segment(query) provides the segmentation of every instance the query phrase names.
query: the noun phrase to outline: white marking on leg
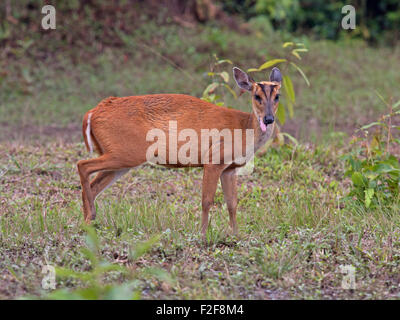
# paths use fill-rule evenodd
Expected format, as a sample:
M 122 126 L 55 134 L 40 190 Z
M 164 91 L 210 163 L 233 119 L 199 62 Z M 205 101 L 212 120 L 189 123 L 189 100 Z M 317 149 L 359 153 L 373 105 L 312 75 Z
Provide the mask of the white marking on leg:
M 93 152 L 93 146 L 91 136 L 90 126 L 92 113 L 89 113 L 87 122 L 86 135 L 87 140 L 89 148 L 89 151 L 91 155 Z

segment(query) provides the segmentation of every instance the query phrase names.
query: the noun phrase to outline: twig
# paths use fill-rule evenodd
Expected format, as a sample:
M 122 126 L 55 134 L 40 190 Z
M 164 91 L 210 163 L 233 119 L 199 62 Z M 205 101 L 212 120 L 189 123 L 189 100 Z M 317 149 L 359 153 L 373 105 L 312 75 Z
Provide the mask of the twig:
M 386 156 L 389 150 L 389 147 L 391 135 L 392 117 L 392 97 L 390 97 L 389 110 L 388 128 L 387 145 L 386 143 L 385 156 Z
M 186 76 L 192 80 L 195 81 L 196 79 L 194 78 L 187 72 L 176 64 L 171 60 L 161 54 L 157 51 L 151 47 L 142 42 L 139 42 L 138 44 L 143 47 L 147 49 L 161 58 L 173 66 L 180 71 Z

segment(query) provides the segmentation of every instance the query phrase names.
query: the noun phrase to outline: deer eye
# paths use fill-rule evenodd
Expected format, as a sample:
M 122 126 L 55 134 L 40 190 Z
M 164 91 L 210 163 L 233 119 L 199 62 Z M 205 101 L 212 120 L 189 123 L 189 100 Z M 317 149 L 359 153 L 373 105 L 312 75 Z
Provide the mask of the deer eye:
M 278 101 L 280 97 L 280 94 L 276 94 L 275 99 L 275 101 Z
M 256 101 L 260 103 L 261 101 L 261 97 L 259 95 L 255 95 L 255 99 L 258 100 Z

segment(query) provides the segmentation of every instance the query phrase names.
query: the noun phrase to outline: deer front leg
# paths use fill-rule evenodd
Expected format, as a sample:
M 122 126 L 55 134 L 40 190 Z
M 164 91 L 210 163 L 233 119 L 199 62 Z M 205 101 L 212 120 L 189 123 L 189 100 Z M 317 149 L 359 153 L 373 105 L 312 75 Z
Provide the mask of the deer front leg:
M 216 191 L 218 180 L 222 172 L 222 171 L 228 166 L 224 164 L 220 165 L 210 164 L 204 166 L 203 180 L 202 187 L 202 212 L 201 231 L 203 239 L 207 238 L 206 237 L 206 233 L 208 226 L 208 219 L 209 211 L 211 207 L 214 202 L 214 198 Z
M 236 217 L 237 199 L 237 180 L 236 169 L 232 168 L 228 168 L 222 172 L 221 177 L 221 183 L 224 194 L 224 198 L 227 205 L 228 211 L 229 213 L 230 225 L 235 236 L 238 232 Z

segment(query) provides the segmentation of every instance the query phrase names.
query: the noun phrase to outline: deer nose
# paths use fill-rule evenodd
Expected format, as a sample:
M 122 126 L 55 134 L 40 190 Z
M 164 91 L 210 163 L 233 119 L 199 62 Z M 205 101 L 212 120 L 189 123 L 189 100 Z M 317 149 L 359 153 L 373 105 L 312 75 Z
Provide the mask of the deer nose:
M 274 116 L 265 116 L 263 120 L 264 120 L 264 124 L 266 125 L 271 124 L 274 122 Z

